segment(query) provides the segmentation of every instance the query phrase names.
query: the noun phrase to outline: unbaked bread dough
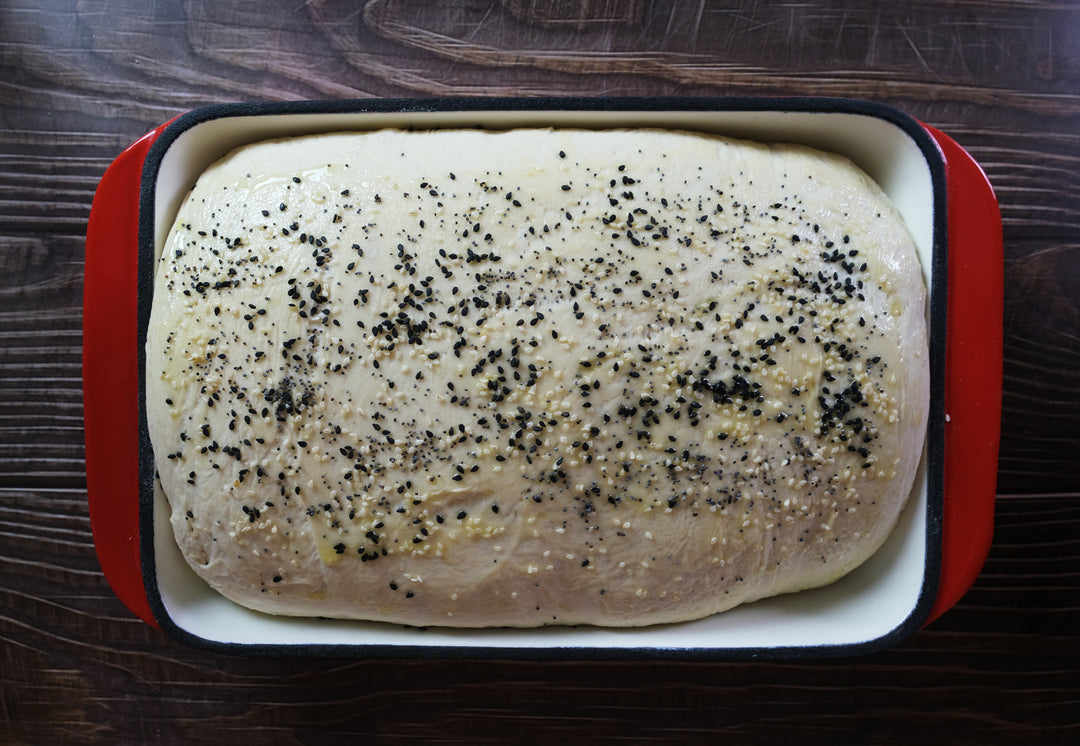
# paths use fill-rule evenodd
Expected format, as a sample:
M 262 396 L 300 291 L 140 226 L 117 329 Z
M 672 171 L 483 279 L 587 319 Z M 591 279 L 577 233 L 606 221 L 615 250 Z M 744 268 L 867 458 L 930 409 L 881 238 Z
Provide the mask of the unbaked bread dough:
M 923 445 L 928 405 L 925 288 L 912 238 L 879 187 L 845 159 L 800 147 L 764 145 L 680 132 L 555 130 L 386 132 L 317 135 L 256 144 L 235 151 L 203 173 L 178 212 L 157 270 L 146 352 L 147 419 L 161 485 L 169 500 L 176 540 L 194 571 L 229 599 L 268 613 L 453 626 L 642 625 L 700 618 L 755 599 L 828 584 L 866 560 L 887 537 L 910 493 Z

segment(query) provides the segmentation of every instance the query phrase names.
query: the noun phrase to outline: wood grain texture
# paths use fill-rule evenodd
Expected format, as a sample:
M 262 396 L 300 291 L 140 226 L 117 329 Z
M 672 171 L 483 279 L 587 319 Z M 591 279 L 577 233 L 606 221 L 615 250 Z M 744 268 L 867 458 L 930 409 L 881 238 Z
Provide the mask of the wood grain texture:
M 426 0 L 268 0 L 264 3 L 124 0 L 1 0 L 0 5 L 0 743 L 317 743 L 334 736 L 426 744 L 572 740 L 683 743 L 741 742 L 908 743 L 914 739 L 968 743 L 1062 743 L 1080 740 L 1080 460 L 1080 242 L 1080 5 L 1002 0 L 888 3 L 813 0 L 780 5 L 750 0 L 467 0 L 449 3 Z M 144 131 L 190 108 L 226 101 L 433 95 L 836 95 L 872 99 L 896 106 L 954 136 L 986 169 L 1001 202 L 1006 252 L 1004 401 L 995 544 L 973 591 L 931 627 L 887 653 L 828 663 L 584 663 L 255 660 L 218 656 L 181 647 L 133 618 L 113 596 L 97 565 L 86 508 L 81 385 L 82 278 L 86 221 L 96 184 L 112 159 Z

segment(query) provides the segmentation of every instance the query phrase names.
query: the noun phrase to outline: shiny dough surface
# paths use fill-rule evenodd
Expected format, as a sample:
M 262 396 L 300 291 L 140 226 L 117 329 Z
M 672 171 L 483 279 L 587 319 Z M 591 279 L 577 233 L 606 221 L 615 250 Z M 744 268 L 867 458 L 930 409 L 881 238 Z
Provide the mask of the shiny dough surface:
M 194 571 L 227 598 L 268 613 L 449 626 L 641 625 L 701 618 L 759 598 L 828 584 L 865 561 L 887 537 L 912 488 L 923 445 L 929 389 L 924 284 L 912 238 L 879 187 L 845 159 L 800 147 L 758 144 L 678 132 L 551 130 L 386 132 L 306 136 L 242 147 L 205 171 L 182 204 L 158 264 L 146 353 L 147 417 L 161 485 L 169 500 L 176 541 Z

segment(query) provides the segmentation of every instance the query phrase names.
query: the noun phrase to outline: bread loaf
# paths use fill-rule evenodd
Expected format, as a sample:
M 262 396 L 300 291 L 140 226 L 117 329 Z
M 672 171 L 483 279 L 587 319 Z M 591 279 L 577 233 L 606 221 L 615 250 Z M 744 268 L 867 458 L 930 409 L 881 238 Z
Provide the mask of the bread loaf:
M 552 130 L 385 132 L 322 135 L 260 143 L 237 150 L 204 172 L 180 208 L 158 264 L 146 353 L 147 418 L 161 485 L 170 502 L 175 539 L 195 573 L 235 602 L 264 612 L 446 626 L 641 625 L 701 618 L 759 598 L 829 584 L 867 559 L 887 537 L 913 486 L 929 407 L 924 285 L 913 240 L 880 188 L 846 159 L 800 147 L 757 144 L 681 132 Z

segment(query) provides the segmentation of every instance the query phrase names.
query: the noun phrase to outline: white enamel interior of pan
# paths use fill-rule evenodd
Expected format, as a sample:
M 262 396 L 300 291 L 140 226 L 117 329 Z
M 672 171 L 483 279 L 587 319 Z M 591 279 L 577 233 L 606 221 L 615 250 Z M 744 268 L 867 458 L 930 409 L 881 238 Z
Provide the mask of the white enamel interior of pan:
M 225 644 L 459 646 L 498 648 L 638 648 L 684 650 L 859 645 L 891 634 L 913 613 L 923 585 L 926 560 L 927 483 L 924 456 L 912 497 L 889 541 L 869 561 L 831 586 L 756 602 L 695 622 L 636 629 L 578 627 L 462 630 L 435 628 L 420 629 L 386 624 L 277 617 L 247 610 L 220 596 L 194 574 L 183 558 L 173 538 L 167 500 L 158 486 L 154 506 L 154 542 L 158 591 L 173 623 L 188 633 L 206 641 Z M 848 113 L 794 112 L 753 112 L 497 111 L 493 112 L 438 112 L 291 114 L 222 118 L 195 125 L 177 138 L 162 159 L 156 186 L 156 241 L 159 254 L 181 201 L 201 171 L 233 148 L 260 139 L 317 132 L 405 127 L 416 129 L 483 126 L 488 129 L 537 126 L 605 128 L 654 127 L 716 133 L 745 139 L 801 143 L 847 156 L 874 178 L 890 196 L 914 237 L 929 288 L 933 231 L 933 187 L 930 169 L 915 142 L 897 126 L 874 117 Z

